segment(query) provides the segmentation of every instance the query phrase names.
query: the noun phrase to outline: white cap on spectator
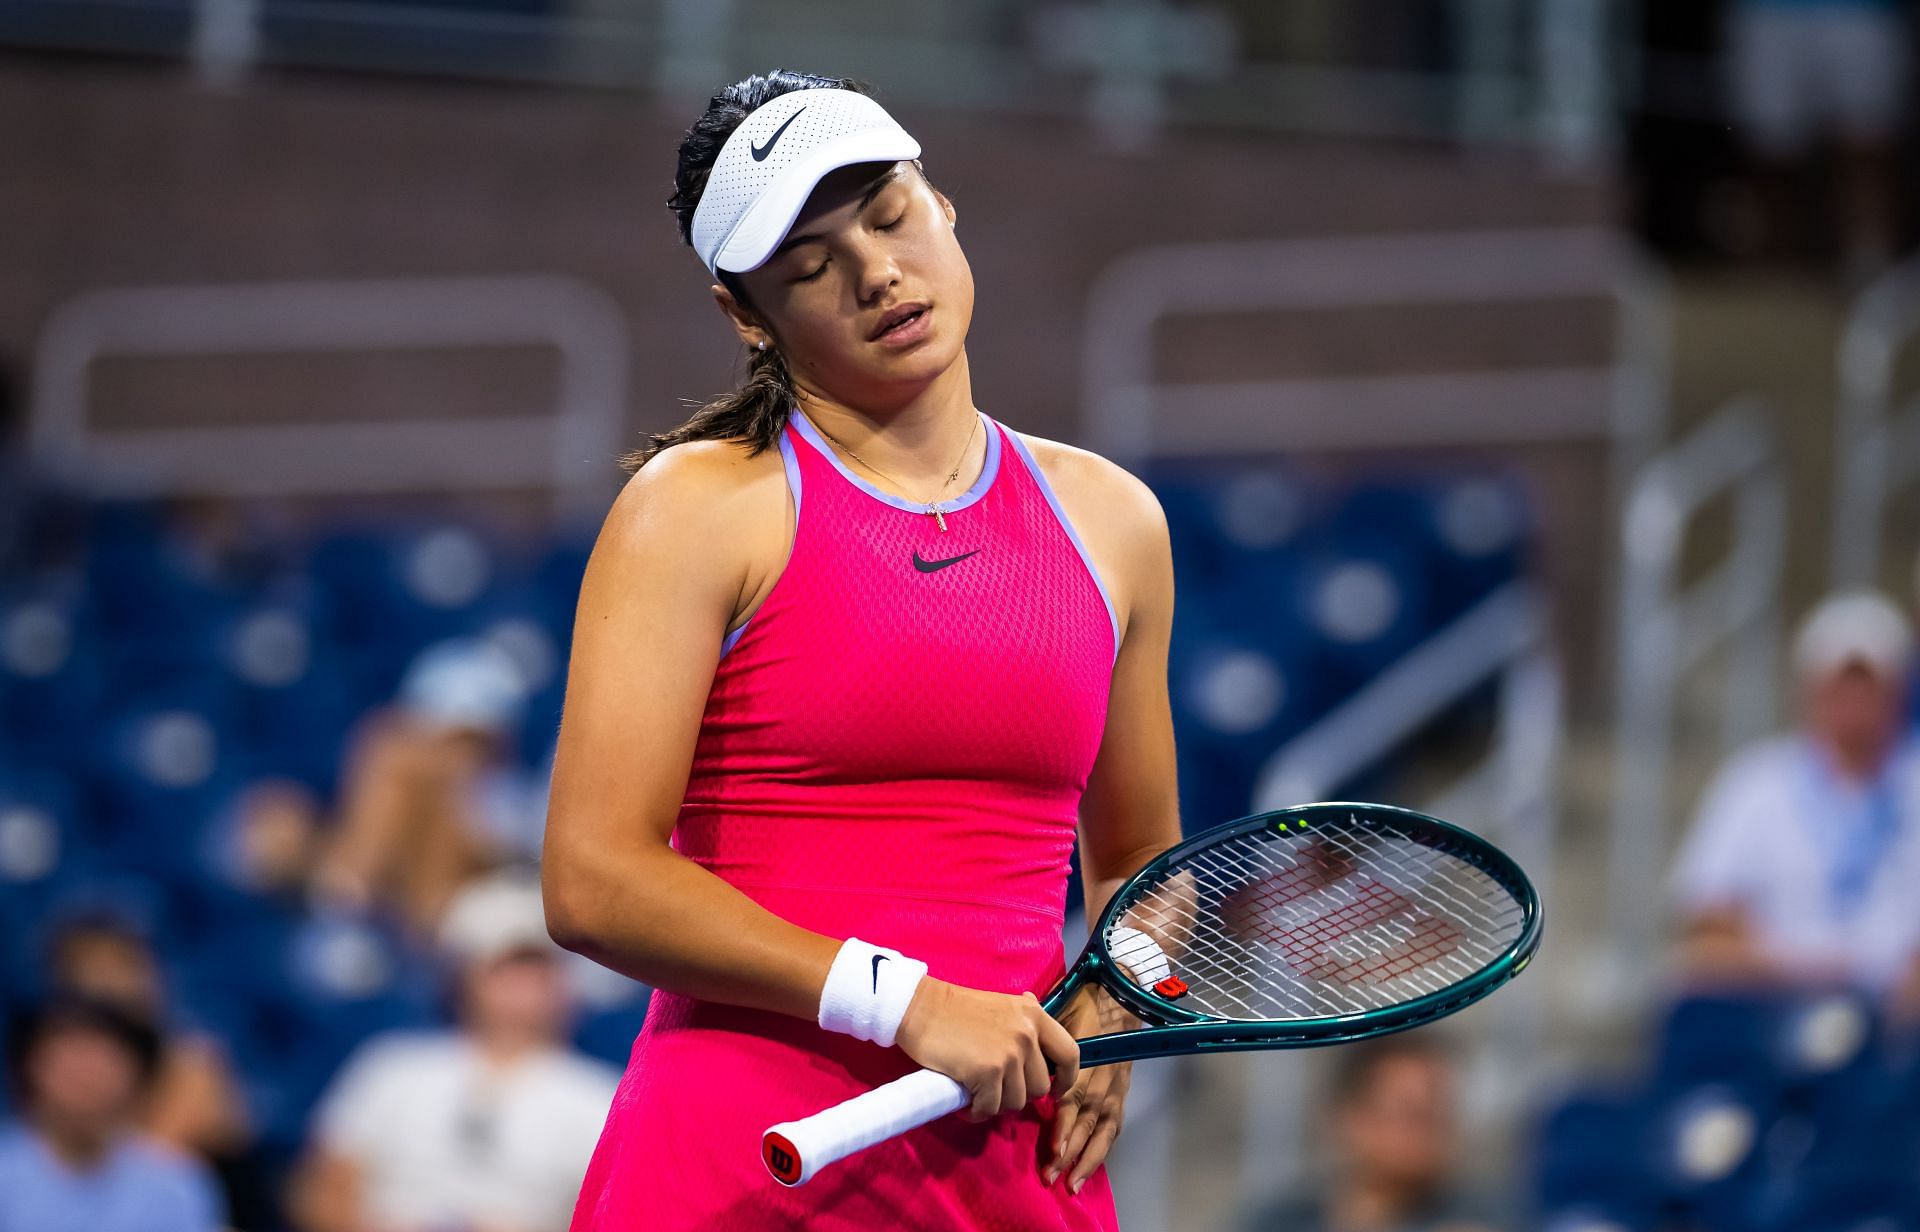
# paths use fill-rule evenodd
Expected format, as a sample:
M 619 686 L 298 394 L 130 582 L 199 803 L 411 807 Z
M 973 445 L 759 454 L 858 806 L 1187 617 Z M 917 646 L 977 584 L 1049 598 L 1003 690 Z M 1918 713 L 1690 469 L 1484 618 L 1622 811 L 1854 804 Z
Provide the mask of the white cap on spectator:
M 506 651 L 490 642 L 474 639 L 450 639 L 433 644 L 419 653 L 409 665 L 398 692 L 399 703 L 428 722 L 442 727 L 504 732 L 518 721 L 526 701 L 526 686 L 516 662 Z
M 441 920 L 440 943 L 463 964 L 474 965 L 528 950 L 559 957 L 560 951 L 548 934 L 540 889 L 537 880 L 506 872 L 471 881 L 458 892 Z
M 1897 605 L 1877 591 L 1861 590 L 1839 594 L 1824 600 L 1804 622 L 1796 638 L 1793 655 L 1794 665 L 1802 679 L 1811 680 L 1825 677 L 1857 664 L 1888 680 L 1904 680 L 1913 665 L 1915 647 L 1912 627 Z

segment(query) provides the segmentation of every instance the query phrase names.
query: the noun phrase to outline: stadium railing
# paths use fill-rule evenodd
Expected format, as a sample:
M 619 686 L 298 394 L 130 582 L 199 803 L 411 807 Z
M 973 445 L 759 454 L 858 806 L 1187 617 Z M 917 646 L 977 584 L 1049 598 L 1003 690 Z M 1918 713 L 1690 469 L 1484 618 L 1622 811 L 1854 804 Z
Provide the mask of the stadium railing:
M 625 411 L 629 331 L 619 308 L 599 290 L 574 278 L 536 275 L 319 281 L 107 289 L 70 299 L 52 314 L 37 341 L 28 440 L 40 466 L 83 482 L 94 494 L 151 495 L 191 492 L 232 496 L 549 487 L 560 513 L 597 514 L 604 506 L 605 459 L 617 453 Z M 89 420 L 94 365 L 108 358 L 310 353 L 349 354 L 400 350 L 546 346 L 558 354 L 553 403 L 546 413 L 495 417 L 460 415 L 392 421 L 340 420 L 215 426 L 178 424 L 106 429 Z
M 1720 753 L 1770 730 L 1778 714 L 1779 603 L 1787 535 L 1787 490 L 1775 435 L 1763 404 L 1751 397 L 1734 399 L 1698 428 L 1641 467 L 1628 494 L 1621 523 L 1621 579 L 1616 635 L 1615 773 L 1609 848 L 1609 935 L 1619 979 L 1611 981 L 1624 1006 L 1646 982 L 1626 974 L 1653 959 L 1660 932 L 1672 827 L 1670 789 L 1682 681 L 1709 656 L 1724 647 L 1731 656 L 1720 704 Z M 1683 584 L 1681 570 L 1688 529 L 1699 514 L 1725 496 L 1735 509 L 1733 539 L 1726 557 L 1699 579 Z
M 1839 383 L 1831 553 L 1832 582 L 1839 588 L 1872 584 L 1880 568 L 1889 503 L 1902 487 L 1920 480 L 1920 396 L 1912 396 L 1896 407 L 1893 387 L 1900 353 L 1920 335 L 1920 259 L 1917 255 L 1895 266 L 1860 294 L 1845 326 L 1838 357 Z

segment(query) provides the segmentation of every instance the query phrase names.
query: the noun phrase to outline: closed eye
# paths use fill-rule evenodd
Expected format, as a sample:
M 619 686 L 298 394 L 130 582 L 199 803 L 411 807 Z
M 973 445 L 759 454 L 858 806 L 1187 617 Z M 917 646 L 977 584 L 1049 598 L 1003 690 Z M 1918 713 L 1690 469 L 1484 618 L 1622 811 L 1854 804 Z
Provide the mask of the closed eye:
M 812 271 L 793 280 L 795 284 L 811 282 L 816 280 L 823 275 L 830 262 L 829 258 L 823 260 L 821 264 Z M 886 223 L 875 225 L 875 231 L 886 232 L 894 230 L 903 222 L 907 211 L 903 208 L 893 219 Z

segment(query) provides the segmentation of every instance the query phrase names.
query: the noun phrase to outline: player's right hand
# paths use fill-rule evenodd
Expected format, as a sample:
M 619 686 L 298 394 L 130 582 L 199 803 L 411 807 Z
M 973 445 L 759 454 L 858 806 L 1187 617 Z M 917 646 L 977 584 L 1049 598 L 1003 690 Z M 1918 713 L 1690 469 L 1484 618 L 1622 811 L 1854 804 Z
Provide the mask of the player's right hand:
M 926 976 L 922 978 L 896 1033 L 895 1042 L 920 1065 L 948 1075 L 965 1087 L 972 1097 L 966 1119 L 978 1122 L 1003 1112 L 1016 1110 L 1049 1091 L 1057 1097 L 1072 1087 L 1079 1073 L 1078 1042 L 1043 1009 L 1033 993 L 1010 995 L 962 987 Z

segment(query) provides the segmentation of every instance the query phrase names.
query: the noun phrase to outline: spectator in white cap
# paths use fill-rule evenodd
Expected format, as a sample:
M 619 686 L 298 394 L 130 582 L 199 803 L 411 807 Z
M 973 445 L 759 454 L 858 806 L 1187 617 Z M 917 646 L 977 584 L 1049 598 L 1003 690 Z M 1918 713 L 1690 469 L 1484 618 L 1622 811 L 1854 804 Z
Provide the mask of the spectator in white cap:
M 433 936 L 446 905 L 461 884 L 485 869 L 536 857 L 544 815 L 544 781 L 513 761 L 514 738 L 526 706 L 528 689 L 516 661 L 501 647 L 480 639 L 451 639 L 425 648 L 410 665 L 392 704 L 366 717 L 355 733 L 343 780 L 339 820 L 315 870 L 315 885 L 325 901 L 350 907 L 388 904 L 423 937 Z
M 465 886 L 445 914 L 440 940 L 458 965 L 458 1029 L 441 1032 L 403 1032 L 375 1038 L 351 1057 L 317 1111 L 311 1147 L 293 1183 L 290 1207 L 301 1232 L 563 1232 L 617 1082 L 614 1070 L 564 1047 L 571 1008 L 559 951 L 548 938 L 538 886 L 530 880 L 502 874 Z
M 1897 605 L 1878 593 L 1863 591 L 1833 596 L 1820 605 L 1800 628 L 1793 650 L 1802 717 L 1801 731 L 1737 752 L 1709 788 L 1681 854 L 1675 882 L 1683 913 L 1684 958 L 1697 976 L 1738 981 L 1848 982 L 1886 992 L 1904 981 L 1920 948 L 1920 901 L 1912 892 L 1920 880 L 1920 759 L 1904 734 L 1904 703 L 1916 649 L 1911 627 Z

